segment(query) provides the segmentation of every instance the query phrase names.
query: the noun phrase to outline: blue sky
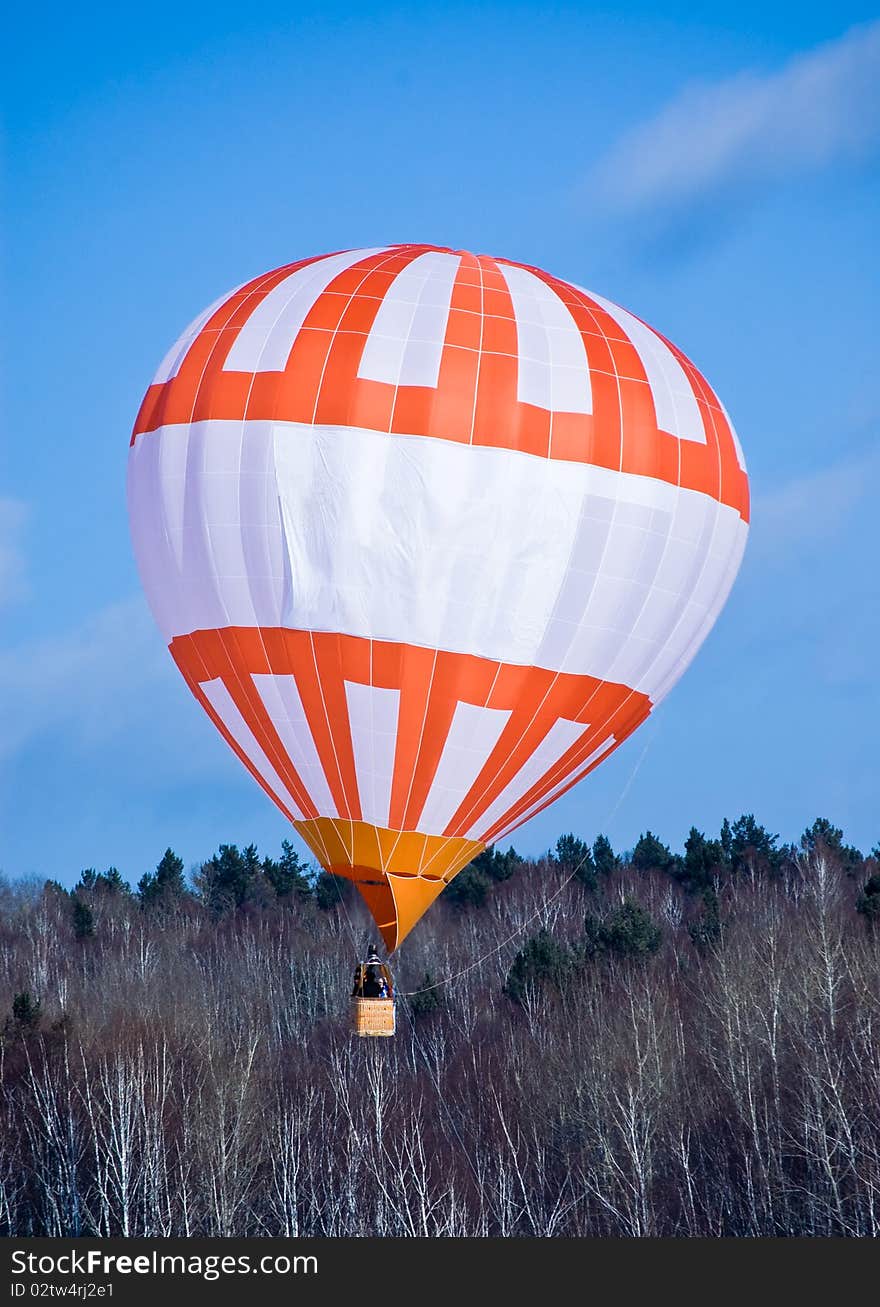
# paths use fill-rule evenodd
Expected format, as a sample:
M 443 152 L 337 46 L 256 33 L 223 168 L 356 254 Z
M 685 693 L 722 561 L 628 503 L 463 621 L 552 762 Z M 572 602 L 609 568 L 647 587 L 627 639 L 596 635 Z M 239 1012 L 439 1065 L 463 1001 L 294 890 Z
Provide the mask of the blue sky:
M 693 666 L 655 717 L 596 774 L 515 836 L 516 847 L 538 853 L 568 828 L 630 847 L 646 826 L 679 845 L 692 821 L 708 831 L 746 810 L 791 839 L 819 814 L 829 815 L 865 850 L 880 839 L 877 665 L 880 625 L 876 514 L 880 474 L 876 307 L 880 120 L 880 27 L 867 7 L 632 5 L 618 11 L 584 5 L 152 5 L 142 8 L 53 6 L 7 19 L 4 132 L 4 420 L 0 443 L 0 869 L 72 882 L 82 867 L 115 865 L 134 881 L 172 844 L 189 864 L 228 840 L 277 849 L 287 825 L 216 735 L 175 671 L 142 600 L 128 536 L 123 482 L 131 423 L 156 364 L 186 322 L 225 289 L 278 264 L 337 248 L 412 240 L 459 246 L 541 265 L 626 305 L 680 345 L 713 382 L 738 426 L 753 481 L 753 530 L 743 569 L 727 608 Z

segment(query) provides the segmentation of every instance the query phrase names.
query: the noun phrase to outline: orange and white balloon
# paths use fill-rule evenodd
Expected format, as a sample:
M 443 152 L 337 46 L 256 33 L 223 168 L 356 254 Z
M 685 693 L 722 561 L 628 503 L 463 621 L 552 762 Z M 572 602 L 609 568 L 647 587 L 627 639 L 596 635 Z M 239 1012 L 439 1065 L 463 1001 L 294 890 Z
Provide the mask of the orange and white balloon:
M 443 888 L 487 843 L 506 836 L 598 766 L 649 714 L 680 676 L 711 628 L 737 574 L 747 534 L 748 483 L 741 449 L 729 418 L 708 383 L 681 352 L 633 315 L 591 292 L 519 263 L 430 246 L 402 245 L 316 257 L 269 272 L 221 298 L 196 319 L 164 359 L 138 413 L 129 456 L 129 505 L 136 556 L 151 608 L 187 684 L 233 750 L 330 871 L 356 881 L 390 949 L 396 947 Z

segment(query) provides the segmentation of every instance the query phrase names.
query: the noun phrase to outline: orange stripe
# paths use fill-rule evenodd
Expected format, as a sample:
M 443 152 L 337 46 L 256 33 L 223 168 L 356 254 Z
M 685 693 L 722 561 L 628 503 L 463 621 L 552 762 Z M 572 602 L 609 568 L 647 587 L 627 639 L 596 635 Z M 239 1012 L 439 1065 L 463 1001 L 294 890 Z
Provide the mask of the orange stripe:
M 357 372 L 367 335 L 394 276 L 419 255 L 440 247 L 404 246 L 365 259 L 339 274 L 315 302 L 295 340 L 284 372 L 230 373 L 222 368 L 234 339 L 260 300 L 291 272 L 315 260 L 291 264 L 250 283 L 219 308 L 191 346 L 176 377 L 149 388 L 136 421 L 133 438 L 162 425 L 209 418 L 334 423 L 517 450 L 534 455 L 616 469 L 696 490 L 732 507 L 749 520 L 748 480 L 737 460 L 733 440 L 711 388 L 691 362 L 667 341 L 691 381 L 706 430 L 706 444 L 683 440 L 658 429 L 650 388 L 638 352 L 615 321 L 586 294 L 536 268 L 530 268 L 568 307 L 582 334 L 591 375 L 594 415 L 553 413 L 516 400 L 516 326 L 509 293 L 496 260 L 463 252 L 452 294 L 437 389 L 399 386 L 358 378 Z
M 641 703 L 635 702 L 628 705 L 624 703 L 617 712 L 600 721 L 565 753 L 562 758 L 482 835 L 487 844 L 493 842 L 502 832 L 506 834 L 554 802 L 602 763 L 646 718 L 650 710 Z M 615 741 L 586 768 L 581 765 L 611 734 Z M 562 787 L 542 804 L 540 800 L 551 794 L 558 784 Z
M 175 376 L 163 383 L 149 387 L 136 419 L 131 442 L 142 432 L 153 430 L 160 426 L 192 421 L 204 372 L 209 368 L 218 390 L 217 401 L 220 411 L 214 416 L 223 417 L 225 408 L 237 406 L 236 396 L 240 395 L 240 382 L 235 382 L 235 377 L 248 374 L 222 373 L 222 364 L 243 323 L 266 296 L 286 277 L 323 257 L 317 256 L 287 265 L 252 280 L 223 303 L 208 320 L 189 348 Z M 222 395 L 223 378 L 230 376 L 235 385 L 235 396 Z M 228 335 L 223 334 L 235 325 Z M 222 353 L 217 351 L 222 343 Z
M 597 329 L 609 348 L 615 380 L 620 385 L 624 441 L 619 463 L 615 461 L 615 448 L 602 442 L 593 451 L 589 462 L 631 473 L 653 477 L 701 492 L 736 509 L 746 522 L 749 518 L 748 478 L 738 463 L 733 439 L 715 395 L 705 378 L 678 348 L 656 331 L 682 366 L 692 386 L 705 429 L 706 444 L 680 439 L 658 428 L 647 377 L 637 352 L 630 342 L 623 340 L 623 330 L 589 295 L 534 267 L 530 270 L 555 291 L 567 305 L 584 332 L 582 310 L 587 309 L 595 324 L 591 332 L 584 333 L 594 390 L 594 413 L 600 435 L 610 428 L 600 419 L 596 399 L 596 378 L 593 369 L 602 369 L 599 359 L 594 363 L 598 346 Z
M 201 631 L 174 639 L 171 651 L 192 690 L 217 722 L 198 684 L 220 677 L 264 752 L 308 818 L 320 814 L 286 753 L 252 681 L 253 674 L 294 675 L 318 756 L 337 810 L 348 821 L 361 819 L 345 681 L 399 691 L 401 698 L 389 821 L 396 830 L 416 831 L 444 749 L 458 702 L 508 711 L 510 720 L 445 830 L 448 836 L 465 836 L 519 772 L 559 719 L 584 723 L 585 733 L 497 824 L 508 824 L 578 767 L 612 733 L 619 744 L 650 713 L 650 698 L 625 686 L 588 677 L 498 662 L 490 659 L 344 635 L 265 628 L 230 628 L 220 631 Z

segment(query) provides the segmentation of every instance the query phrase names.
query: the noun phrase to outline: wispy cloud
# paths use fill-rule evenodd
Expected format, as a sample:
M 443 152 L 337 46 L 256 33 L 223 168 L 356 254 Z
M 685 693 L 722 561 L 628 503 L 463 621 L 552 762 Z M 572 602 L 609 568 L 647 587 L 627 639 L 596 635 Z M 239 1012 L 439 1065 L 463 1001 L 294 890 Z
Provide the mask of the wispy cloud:
M 25 591 L 25 561 L 20 542 L 23 529 L 27 516 L 26 506 L 19 501 L 7 498 L 0 498 L 0 607 L 20 597 Z
M 619 214 L 679 215 L 743 189 L 772 185 L 848 160 L 864 158 L 880 146 L 880 21 L 852 29 L 836 40 L 796 56 L 780 70 L 765 73 L 748 71 L 719 82 L 688 85 L 655 117 L 632 130 L 602 160 L 594 173 L 592 189 L 609 209 Z
M 86 619 L 79 627 L 55 635 L 0 650 L 0 715 L 4 723 L 0 741 L 0 758 L 9 759 L 34 738 L 46 732 L 72 734 L 81 742 L 103 742 L 131 725 L 144 698 L 144 688 L 155 682 L 160 649 L 150 648 L 149 614 L 140 599 L 115 604 Z
M 30 746 L 66 751 L 67 756 L 85 758 L 106 753 L 106 766 L 111 772 L 124 765 L 126 776 L 148 785 L 160 768 L 163 778 L 211 773 L 226 750 L 214 748 L 213 732 L 183 685 L 142 598 L 136 597 L 105 607 L 68 631 L 0 650 L 0 765 L 11 765 Z
M 856 510 L 880 482 L 880 445 L 873 445 L 864 452 L 833 465 L 786 482 L 773 492 L 756 497 L 753 516 L 754 528 L 750 542 L 750 552 L 760 556 L 767 565 L 788 566 L 793 556 L 802 557 L 812 549 L 820 548 L 832 537 L 839 535 L 847 526 Z

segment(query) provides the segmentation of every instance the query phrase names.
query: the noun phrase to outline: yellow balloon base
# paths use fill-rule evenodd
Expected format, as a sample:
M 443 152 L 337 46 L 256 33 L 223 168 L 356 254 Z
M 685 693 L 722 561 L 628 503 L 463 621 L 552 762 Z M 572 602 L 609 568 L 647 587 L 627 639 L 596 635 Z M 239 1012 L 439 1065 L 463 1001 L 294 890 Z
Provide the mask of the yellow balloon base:
M 327 871 L 355 882 L 375 921 L 389 953 L 394 951 L 455 875 L 485 849 L 484 842 L 461 837 L 424 834 L 412 831 L 396 831 L 360 821 L 321 817 L 294 823 L 295 828 Z

